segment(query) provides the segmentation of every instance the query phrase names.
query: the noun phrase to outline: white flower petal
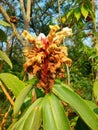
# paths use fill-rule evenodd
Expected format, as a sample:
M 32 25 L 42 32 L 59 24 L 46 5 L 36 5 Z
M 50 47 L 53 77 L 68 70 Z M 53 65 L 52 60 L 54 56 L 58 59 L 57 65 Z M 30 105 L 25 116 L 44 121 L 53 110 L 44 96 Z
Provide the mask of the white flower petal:
M 68 33 L 68 36 L 72 35 L 72 29 L 67 27 L 63 28 L 62 30 L 66 32 L 67 35 Z
M 42 33 L 41 32 L 37 38 L 37 39 L 41 41 L 42 39 L 46 39 L 46 36 Z

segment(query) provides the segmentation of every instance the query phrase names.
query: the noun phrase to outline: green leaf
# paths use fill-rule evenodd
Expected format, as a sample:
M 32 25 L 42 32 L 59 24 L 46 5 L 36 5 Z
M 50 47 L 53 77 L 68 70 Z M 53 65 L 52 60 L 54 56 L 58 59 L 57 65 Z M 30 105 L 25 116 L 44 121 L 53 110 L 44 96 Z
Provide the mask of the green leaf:
M 88 8 L 87 8 L 82 4 L 81 8 L 81 12 L 84 17 L 87 18 L 88 14 Z
M 36 78 L 33 78 L 32 85 L 31 85 L 29 85 L 22 89 L 17 97 L 15 101 L 13 112 L 13 114 L 14 118 L 18 116 L 19 111 L 27 95 L 31 90 L 34 86 L 32 86 L 35 85 L 35 84 L 37 80 Z
M 30 122 L 27 123 L 26 121 L 28 121 L 28 118 L 29 118 L 31 112 L 32 113 L 32 111 L 36 111 L 36 108 L 40 107 L 41 104 L 43 100 L 43 98 L 40 98 L 36 100 L 27 110 L 24 115 L 20 118 L 20 120 L 17 122 L 17 125 L 15 130 L 24 130 L 24 126 L 26 126 L 26 125 L 29 126 Z M 25 130 L 32 130 L 32 129 L 28 129 L 28 127 L 27 126 Z M 39 118 L 37 118 L 38 120 L 40 120 L 40 115 Z M 37 117 L 37 115 L 36 114 L 34 116 L 36 116 Z M 33 118 L 33 117 L 30 117 Z M 36 124 L 39 125 L 39 124 Z M 40 113 L 40 111 L 39 112 Z M 35 113 L 36 113 L 36 112 Z M 35 117 L 34 117 L 35 118 Z M 31 119 L 32 120 L 32 119 Z M 36 119 L 35 120 L 36 120 Z M 35 124 L 34 124 L 35 125 Z M 13 126 L 14 127 L 14 126 Z M 37 126 L 36 126 L 37 127 Z
M 81 15 L 80 9 L 78 8 L 76 8 L 74 14 L 75 18 L 76 16 L 77 21 L 80 19 Z
M 95 81 L 94 83 L 93 90 L 94 96 L 97 103 L 98 103 L 98 81 Z
M 24 123 L 23 130 L 29 130 L 27 129 L 31 130 L 36 129 L 34 130 L 39 130 L 40 126 L 41 126 L 42 118 L 42 114 L 41 107 L 42 109 L 41 104 L 39 104 L 39 105 L 32 109 L 32 110 L 28 116 L 28 117 L 25 121 Z
M 9 24 L 6 22 L 2 20 L 0 20 L 0 25 L 11 27 L 10 24 Z
M 37 98 L 42 97 L 45 95 L 43 91 L 41 89 L 37 88 L 35 88 L 35 90 Z
M 4 52 L 0 50 L 0 58 L 6 62 L 7 62 L 10 67 L 12 68 L 12 64 L 9 58 Z
M 7 41 L 7 37 L 6 33 L 2 30 L 0 28 L 0 41 L 2 42 L 6 42 Z
M 71 87 L 69 90 L 68 86 L 62 83 L 58 83 L 60 84 L 55 84 L 52 90 L 53 92 L 54 93 L 62 100 L 70 104 L 77 112 L 85 122 L 91 129 L 96 130 L 98 129 L 98 119 L 95 114 L 92 110 L 80 96 L 73 91 L 72 92 Z
M 68 12 L 66 18 L 67 16 L 67 20 L 73 13 L 73 8 L 72 10 Z
M 15 130 L 16 126 L 17 126 L 17 122 L 16 121 L 12 123 L 7 130 Z
M 20 118 L 20 120 L 12 127 L 13 128 L 9 130 L 24 130 L 22 129 L 24 124 L 25 118 Z M 27 116 L 28 116 L 28 115 L 27 114 Z
M 84 100 L 88 105 L 96 114 L 97 118 L 98 116 L 98 106 L 93 102 L 88 100 Z
M 8 89 L 12 89 L 11 90 L 15 96 L 16 97 L 17 97 L 19 93 L 25 86 L 24 81 L 23 83 L 20 79 L 19 81 L 19 78 L 14 75 L 7 73 L 1 73 L 0 75 L 0 79 Z
M 61 17 L 61 22 L 64 24 L 66 21 L 66 17 L 64 16 Z
M 70 130 L 70 128 L 69 123 L 67 118 L 63 107 L 59 99 L 53 94 L 48 94 L 44 97 L 43 106 L 43 124 L 44 130 L 63 130 L 67 129 L 65 130 Z

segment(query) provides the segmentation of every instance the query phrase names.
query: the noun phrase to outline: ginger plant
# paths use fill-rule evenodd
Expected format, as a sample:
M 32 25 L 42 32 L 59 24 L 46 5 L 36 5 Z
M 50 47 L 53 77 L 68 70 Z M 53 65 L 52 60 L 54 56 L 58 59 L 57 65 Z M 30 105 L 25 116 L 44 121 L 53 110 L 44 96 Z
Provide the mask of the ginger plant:
M 28 31 L 24 30 L 22 34 L 23 36 L 31 46 L 28 50 L 24 48 L 24 54 L 27 59 L 23 66 L 24 67 L 24 71 L 31 75 L 33 75 L 32 82 L 24 87 L 20 92 L 16 98 L 15 103 L 13 109 L 13 121 L 8 130 L 71 130 L 70 122 L 67 115 L 63 105 L 65 104 L 65 103 L 70 105 L 75 111 L 77 115 L 77 117 L 81 117 L 88 126 L 90 128 L 94 130 L 98 130 L 98 119 L 95 113 L 91 107 L 89 107 L 88 103 L 77 94 L 68 86 L 61 79 L 66 77 L 66 72 L 64 67 L 65 65 L 69 66 L 73 63 L 69 57 L 68 59 L 67 48 L 61 44 L 62 40 L 68 36 L 72 36 L 72 30 L 69 28 L 63 28 L 61 31 L 59 26 L 55 25 L 50 25 L 50 31 L 48 35 L 41 34 L 37 37 L 32 36 Z M 28 98 L 26 98 L 31 91 L 35 89 L 36 87 L 44 92 L 44 96 L 37 97 L 32 104 L 23 111 L 23 109 L 21 109 Z

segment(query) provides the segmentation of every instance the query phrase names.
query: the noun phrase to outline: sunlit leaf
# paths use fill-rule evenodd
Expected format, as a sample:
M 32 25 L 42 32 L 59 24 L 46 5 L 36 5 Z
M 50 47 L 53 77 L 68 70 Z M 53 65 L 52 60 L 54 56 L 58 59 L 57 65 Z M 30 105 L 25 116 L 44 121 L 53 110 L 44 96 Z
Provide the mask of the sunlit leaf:
M 96 114 L 97 118 L 98 116 L 98 107 L 95 102 L 88 100 L 84 100 L 89 106 Z
M 15 129 L 17 125 L 17 121 L 16 121 L 12 123 L 7 130 L 15 130 Z
M 62 16 L 61 21 L 63 24 L 66 22 L 66 17 L 64 16 Z
M 70 130 L 70 128 L 68 120 L 66 117 L 66 115 L 63 107 L 59 99 L 53 94 L 48 94 L 44 97 L 43 110 L 43 124 L 44 130 L 63 130 L 67 129 L 65 130 Z
M 31 130 L 36 129 L 34 130 L 39 130 L 40 126 L 41 126 L 42 118 L 42 108 L 40 103 L 39 105 L 32 109 L 32 110 L 28 116 L 28 117 L 25 121 L 24 123 L 23 130 L 29 130 L 27 129 Z
M 67 86 L 62 83 L 57 83 L 59 84 L 55 84 L 52 90 L 59 98 L 68 103 L 72 106 L 84 121 L 91 129 L 96 130 L 98 129 L 98 120 L 95 114 L 92 110 L 85 102 L 80 96 L 73 91 L 72 92 L 71 87 L 69 90 L 68 86 Z
M 81 12 L 84 17 L 87 18 L 88 14 L 88 9 L 82 4 L 81 8 Z
M 16 126 L 14 130 L 24 130 L 24 126 L 26 126 L 26 125 L 29 126 L 30 122 L 25 122 L 29 120 L 30 112 L 32 114 L 32 111 L 35 112 L 36 114 L 32 115 L 31 120 L 34 118 L 36 122 L 36 120 L 35 117 L 37 117 L 38 120 L 40 120 L 42 118 L 39 116 L 37 117 L 37 113 L 36 113 L 37 111 L 36 111 L 36 108 L 40 107 L 41 104 L 43 100 L 43 98 L 40 98 L 35 101 L 27 110 L 24 115 L 20 118 L 20 120 L 17 122 L 17 125 L 15 124 L 15 126 Z M 28 129 L 28 127 L 25 128 L 25 130 L 30 130 L 30 129 Z M 41 125 L 39 123 L 37 125 Z M 9 129 L 9 130 L 12 130 L 12 129 Z M 35 127 L 36 128 L 37 126 Z M 40 111 L 39 112 L 40 113 Z M 33 116 L 35 116 L 33 117 Z M 13 127 L 14 128 L 14 126 Z M 33 122 L 34 123 L 34 122 Z M 32 124 L 33 125 L 33 124 Z M 35 124 L 34 124 L 35 125 Z M 33 127 L 33 126 L 32 126 Z M 31 129 L 32 130 L 32 129 Z
M 7 73 L 1 73 L 0 75 L 0 79 L 4 84 L 7 88 L 11 90 L 15 96 L 16 98 L 20 92 L 25 86 L 24 81 L 23 83 L 20 79 L 19 81 L 19 78 L 14 75 Z
M 20 109 L 27 95 L 34 86 L 33 85 L 35 85 L 37 79 L 35 78 L 33 78 L 32 85 L 27 85 L 29 86 L 24 87 L 20 92 L 15 101 L 13 115 L 15 117 L 17 117 Z
M 74 10 L 72 10 L 68 12 L 66 18 L 67 16 L 67 19 L 72 15 L 73 11 Z
M 0 50 L 0 58 L 6 62 L 7 64 L 8 62 L 8 64 L 12 69 L 12 64 L 9 58 L 4 52 Z
M 77 21 L 80 19 L 81 15 L 80 9 L 78 8 L 76 8 L 74 14 L 75 18 L 76 16 Z
M 10 27 L 10 24 L 2 20 L 0 20 L 0 25 L 6 26 Z

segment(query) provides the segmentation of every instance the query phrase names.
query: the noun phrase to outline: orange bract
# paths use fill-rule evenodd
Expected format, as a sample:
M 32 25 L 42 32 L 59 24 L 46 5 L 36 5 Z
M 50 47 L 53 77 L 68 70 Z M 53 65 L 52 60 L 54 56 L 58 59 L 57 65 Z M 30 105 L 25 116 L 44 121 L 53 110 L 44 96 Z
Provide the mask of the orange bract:
M 57 78 L 63 78 L 65 77 L 64 70 L 64 64 L 70 66 L 72 61 L 67 56 L 67 48 L 64 46 L 60 46 L 61 41 L 67 36 L 73 35 L 72 34 L 72 30 L 68 28 L 64 28 L 63 30 L 59 31 L 60 27 L 56 25 L 50 25 L 50 31 L 47 37 L 43 34 L 41 34 L 36 38 L 30 34 L 26 31 L 23 31 L 22 35 L 24 36 L 24 37 L 28 42 L 33 44 L 31 49 L 27 50 L 29 51 L 24 51 L 24 55 L 26 56 L 28 60 L 25 62 L 23 66 L 25 71 L 28 73 L 33 74 L 31 75 L 36 75 L 38 79 L 38 82 L 37 87 L 40 87 L 44 89 L 47 94 L 51 89 L 54 83 L 54 79 Z

